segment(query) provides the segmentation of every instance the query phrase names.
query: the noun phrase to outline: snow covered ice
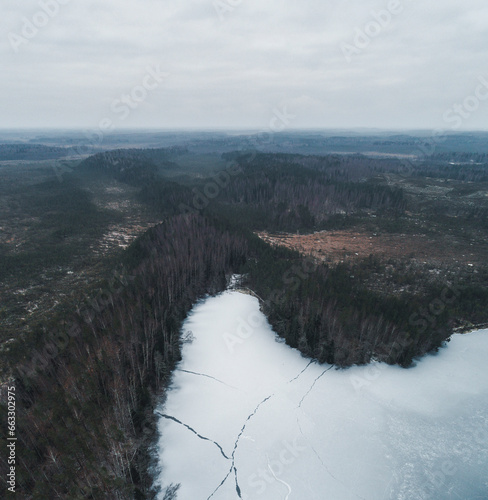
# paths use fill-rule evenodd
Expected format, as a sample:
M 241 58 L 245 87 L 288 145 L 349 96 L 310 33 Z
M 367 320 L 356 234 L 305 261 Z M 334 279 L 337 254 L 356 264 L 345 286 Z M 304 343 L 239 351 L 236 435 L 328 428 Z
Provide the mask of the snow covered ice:
M 488 499 L 488 370 L 485 365 L 488 349 L 488 331 L 453 336 L 451 342 L 437 354 L 427 356 L 409 370 L 378 364 L 341 370 L 311 362 L 280 341 L 261 312 L 256 298 L 232 290 L 198 303 L 183 326 L 183 332 L 192 331 L 194 340 L 183 347 L 183 359 L 174 375 L 166 402 L 158 408 L 160 437 L 157 447 L 160 473 L 155 483 L 161 486 L 160 499 L 170 484 L 180 484 L 177 500 L 231 500 L 235 499 L 292 500 L 337 500 Z

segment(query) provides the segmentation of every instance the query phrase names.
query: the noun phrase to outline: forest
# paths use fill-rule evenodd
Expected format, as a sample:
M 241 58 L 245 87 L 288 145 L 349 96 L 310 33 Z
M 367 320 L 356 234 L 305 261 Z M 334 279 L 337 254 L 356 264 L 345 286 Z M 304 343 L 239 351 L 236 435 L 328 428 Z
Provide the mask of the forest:
M 29 498 L 146 498 L 149 492 L 147 441 L 154 433 L 151 409 L 152 397 L 162 391 L 174 365 L 180 358 L 180 324 L 195 301 L 205 293 L 215 293 L 226 288 L 226 277 L 244 262 L 247 251 L 246 240 L 222 230 L 200 216 L 178 216 L 148 232 L 127 251 L 125 267 L 93 297 L 70 315 L 60 314 L 29 338 L 11 348 L 9 359 L 16 374 L 17 390 L 17 420 L 19 444 L 25 451 L 17 475 L 20 490 Z
M 130 202 L 142 207 L 141 212 L 160 221 L 137 238 L 125 250 L 111 255 L 105 266 L 97 269 L 101 279 L 80 294 L 65 294 L 59 305 L 2 348 L 4 375 L 9 372 L 16 382 L 19 444 L 24 450 L 17 477 L 22 498 L 100 498 L 135 499 L 152 498 L 150 446 L 154 439 L 154 402 L 163 395 L 185 340 L 180 334 L 180 325 L 198 298 L 224 291 L 232 274 L 243 275 L 242 286 L 253 291 L 276 333 L 305 356 L 341 369 L 376 360 L 409 368 L 417 357 L 440 348 L 456 327 L 488 322 L 488 272 L 484 260 L 487 205 L 483 198 L 476 204 L 467 196 L 485 192 L 486 165 L 449 165 L 452 159 L 439 156 L 407 169 L 401 160 L 370 158 L 359 155 L 305 155 L 243 151 L 222 154 L 220 168 L 195 169 L 187 147 L 160 149 L 130 149 L 99 153 L 82 161 L 59 182 L 50 178 L 22 192 L 22 212 L 47 212 L 35 227 L 45 236 L 30 252 L 12 252 L 6 243 L 0 249 L 10 271 L 2 270 L 4 279 L 43 271 L 49 266 L 66 266 L 76 257 L 75 246 L 101 237 L 107 225 L 122 220 L 97 202 L 96 184 L 120 190 L 126 185 Z M 434 247 L 448 234 L 461 254 L 471 248 L 475 270 L 433 255 L 423 263 L 406 255 L 403 259 L 371 254 L 365 258 L 345 258 L 340 263 L 318 258 L 295 249 L 267 244 L 257 232 L 311 234 L 339 229 L 355 230 L 354 235 L 413 233 L 432 240 Z M 0 406 L 2 436 L 6 435 L 6 407 Z M 394 292 L 387 291 L 386 282 L 395 284 Z M 459 159 L 482 160 L 468 155 Z

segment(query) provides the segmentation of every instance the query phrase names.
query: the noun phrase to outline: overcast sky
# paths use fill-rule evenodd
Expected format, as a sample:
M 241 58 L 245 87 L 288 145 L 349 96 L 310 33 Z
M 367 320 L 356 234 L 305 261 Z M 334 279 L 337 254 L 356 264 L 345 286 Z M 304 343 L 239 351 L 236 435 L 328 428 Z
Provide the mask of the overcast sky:
M 268 128 L 277 111 L 287 114 L 283 124 L 290 128 L 347 128 L 356 127 L 488 130 L 488 4 L 487 0 L 342 0 L 66 0 L 43 0 L 50 17 L 41 9 L 42 0 L 0 0 L 0 128 L 33 127 L 85 127 L 112 126 L 116 128 Z M 381 24 L 374 19 L 381 10 Z

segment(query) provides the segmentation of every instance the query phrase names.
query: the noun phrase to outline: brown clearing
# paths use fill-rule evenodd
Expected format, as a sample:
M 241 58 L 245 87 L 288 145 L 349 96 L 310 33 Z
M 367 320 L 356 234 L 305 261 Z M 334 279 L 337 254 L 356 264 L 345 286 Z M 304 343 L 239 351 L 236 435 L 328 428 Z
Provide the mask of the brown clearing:
M 412 259 L 449 264 L 457 262 L 474 263 L 483 263 L 487 251 L 486 247 L 481 248 L 479 244 L 473 244 L 457 241 L 449 236 L 430 238 L 425 235 L 399 234 L 383 234 L 359 232 L 354 230 L 340 230 L 338 231 L 323 231 L 307 235 L 281 234 L 269 234 L 265 232 L 256 232 L 259 237 L 272 245 L 280 245 L 300 252 L 305 255 L 311 255 L 320 260 L 335 263 L 359 260 L 366 258 L 372 255 L 386 259 Z

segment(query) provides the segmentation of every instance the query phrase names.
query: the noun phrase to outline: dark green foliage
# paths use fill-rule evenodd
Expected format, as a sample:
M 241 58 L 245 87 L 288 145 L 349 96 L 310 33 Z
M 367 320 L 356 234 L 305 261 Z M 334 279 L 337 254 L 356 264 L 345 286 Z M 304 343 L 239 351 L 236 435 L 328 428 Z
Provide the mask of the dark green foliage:
M 94 155 L 83 161 L 78 167 L 78 172 L 84 175 L 100 175 L 115 179 L 136 186 L 140 186 L 155 179 L 157 174 L 158 168 L 151 160 L 132 150 L 115 150 Z
M 52 159 L 64 157 L 74 153 L 73 148 L 65 148 L 34 144 L 0 144 L 0 161 L 9 160 L 35 160 Z
M 72 488 L 88 490 L 92 498 L 114 498 L 114 491 L 122 498 L 150 496 L 150 479 L 147 474 L 147 439 L 153 436 L 152 416 L 147 414 L 155 394 L 164 388 L 174 363 L 180 359 L 180 324 L 198 298 L 209 292 L 216 293 L 226 287 L 226 275 L 241 268 L 247 253 L 247 243 L 243 238 L 220 230 L 199 215 L 177 216 L 151 230 L 133 245 L 129 253 L 131 265 L 126 276 L 106 285 L 106 289 L 87 304 L 78 306 L 79 314 L 55 318 L 42 337 L 27 338 L 11 351 L 11 361 L 14 365 L 20 362 L 13 359 L 16 352 L 22 357 L 16 383 L 18 392 L 18 424 L 19 445 L 33 453 L 23 455 L 23 463 L 18 466 L 19 488 L 24 495 L 34 499 L 57 498 L 77 498 Z M 46 357 L 45 338 L 48 332 L 65 338 L 66 343 L 52 351 L 56 354 Z M 70 325 L 78 325 L 79 333 L 68 338 L 66 332 Z M 29 362 L 39 352 L 46 360 L 45 364 Z M 78 481 L 75 488 L 72 483 L 73 477 Z
M 190 189 L 174 182 L 160 179 L 156 179 L 142 188 L 138 196 L 140 201 L 148 204 L 159 213 L 163 214 L 174 215 L 182 213 L 180 205 L 185 204 L 189 206 L 191 202 L 191 193 Z
M 331 268 L 308 261 L 293 252 L 283 249 L 253 247 L 260 257 L 249 261 L 246 268 L 249 286 L 264 300 L 262 306 L 276 332 L 286 340 L 289 345 L 318 360 L 342 366 L 367 363 L 374 359 L 409 367 L 415 356 L 419 356 L 439 347 L 451 335 L 454 318 L 475 318 L 479 321 L 486 321 L 486 311 L 488 307 L 488 292 L 486 288 L 474 286 L 466 286 L 459 289 L 445 286 L 432 286 L 425 294 L 390 296 L 371 291 L 361 284 L 361 277 L 379 270 L 379 264 L 373 257 L 355 265 L 337 265 Z
M 351 215 L 366 210 L 388 210 L 394 213 L 401 213 L 405 207 L 404 195 L 402 190 L 381 185 L 374 181 L 358 182 L 367 171 L 370 175 L 374 170 L 374 165 L 363 159 L 339 159 L 335 157 L 317 158 L 297 157 L 292 155 L 264 154 L 224 154 L 225 159 L 236 161 L 242 169 L 242 174 L 233 179 L 230 185 L 224 189 L 218 201 L 223 205 L 223 210 L 230 210 L 234 217 L 242 219 L 254 229 L 273 231 L 299 231 L 303 232 L 330 227 L 329 221 L 340 214 Z
M 20 251 L 14 252 L 5 246 L 0 246 L 0 279 L 10 276 L 14 276 L 18 279 L 51 266 L 61 266 L 70 263 L 87 241 L 100 236 L 108 224 L 117 220 L 116 216 L 98 208 L 94 205 L 88 192 L 80 187 L 78 180 L 72 176 L 65 175 L 62 181 L 56 179 L 47 181 L 24 188 L 18 193 L 13 193 L 21 207 L 22 213 L 29 217 L 35 217 L 38 221 L 31 225 L 27 239 L 28 243 L 22 246 Z

